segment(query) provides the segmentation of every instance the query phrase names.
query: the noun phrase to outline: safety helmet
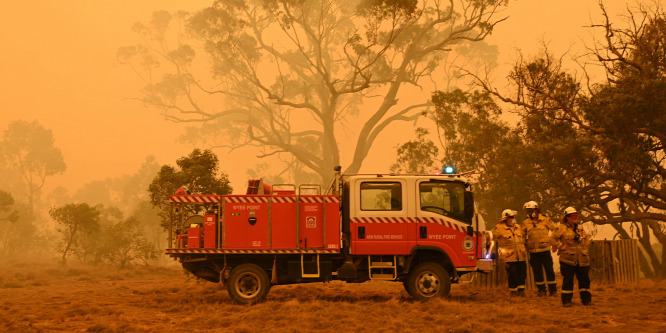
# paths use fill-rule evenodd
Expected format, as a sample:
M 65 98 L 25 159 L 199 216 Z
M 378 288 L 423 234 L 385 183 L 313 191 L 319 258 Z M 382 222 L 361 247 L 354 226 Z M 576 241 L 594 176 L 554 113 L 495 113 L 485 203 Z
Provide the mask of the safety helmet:
M 525 210 L 528 209 L 537 209 L 538 207 L 538 206 L 537 202 L 533 201 L 529 201 L 525 203 L 523 207 Z
M 515 217 L 517 211 L 509 209 L 505 209 L 502 213 L 502 219 L 505 219 L 509 217 Z
M 578 212 L 575 208 L 570 206 L 570 207 L 565 208 L 564 211 L 565 216 L 568 215 L 576 213 L 578 213 Z

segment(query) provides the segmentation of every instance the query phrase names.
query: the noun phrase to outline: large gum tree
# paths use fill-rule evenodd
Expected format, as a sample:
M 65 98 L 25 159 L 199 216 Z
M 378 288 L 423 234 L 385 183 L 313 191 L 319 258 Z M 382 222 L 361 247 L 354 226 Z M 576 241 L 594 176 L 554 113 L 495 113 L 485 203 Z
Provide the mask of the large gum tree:
M 480 43 L 502 19 L 497 15 L 508 1 L 482 0 L 419 1 L 413 0 L 226 0 L 213 2 L 211 6 L 192 14 L 156 12 L 149 24 L 136 24 L 133 29 L 143 37 L 143 44 L 121 48 L 118 53 L 121 62 L 130 66 L 146 82 L 141 101 L 160 110 L 167 120 L 183 123 L 198 123 L 206 138 L 217 137 L 217 146 L 232 149 L 259 147 L 261 156 L 288 156 L 325 180 L 342 159 L 341 135 L 353 136 L 351 151 L 344 151 L 346 172 L 357 172 L 380 134 L 394 123 L 417 120 L 428 107 L 428 92 L 420 90 L 442 66 L 444 59 L 460 48 Z M 177 38 L 168 38 L 175 28 L 181 33 Z M 424 98 L 413 98 L 422 93 Z

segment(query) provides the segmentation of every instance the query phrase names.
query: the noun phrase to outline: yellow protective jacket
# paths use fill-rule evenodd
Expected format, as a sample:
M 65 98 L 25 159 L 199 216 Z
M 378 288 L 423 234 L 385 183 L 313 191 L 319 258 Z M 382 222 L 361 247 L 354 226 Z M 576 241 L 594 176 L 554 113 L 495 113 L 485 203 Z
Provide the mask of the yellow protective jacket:
M 556 225 L 546 216 L 539 215 L 536 221 L 529 218 L 525 219 L 523 223 L 523 227 L 526 238 L 526 247 L 528 252 L 533 253 L 549 251 L 554 244 L 550 242 L 549 232 L 556 230 Z
M 505 222 L 505 220 L 500 220 L 493 231 L 493 239 L 497 242 L 499 258 L 507 262 L 525 261 L 527 257 L 524 234 L 521 226 L 516 223 L 514 223 L 513 227 L 509 227 Z
M 551 241 L 558 250 L 559 257 L 560 262 L 575 266 L 589 266 L 590 262 L 588 248 L 590 241 L 589 237 L 585 232 L 581 224 L 580 223 L 576 224 L 576 229 L 574 232 L 574 227 L 565 222 L 559 224 L 557 228 L 551 235 Z M 567 248 L 563 250 L 562 247 L 567 244 Z M 577 233 L 578 238 L 575 237 Z

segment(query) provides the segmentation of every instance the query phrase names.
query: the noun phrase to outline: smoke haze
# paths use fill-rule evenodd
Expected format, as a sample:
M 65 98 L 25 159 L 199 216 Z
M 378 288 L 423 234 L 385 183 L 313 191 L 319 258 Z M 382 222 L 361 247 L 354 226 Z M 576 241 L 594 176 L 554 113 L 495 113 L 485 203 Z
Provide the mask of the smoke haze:
M 5 130 L 9 123 L 17 120 L 36 121 L 54 132 L 55 146 L 62 150 L 67 168 L 66 173 L 48 179 L 45 194 L 57 186 L 66 186 L 72 194 L 85 183 L 136 172 L 148 155 L 155 155 L 159 164 L 173 164 L 176 159 L 189 153 L 194 147 L 177 142 L 184 131 L 184 125 L 166 122 L 156 110 L 146 108 L 132 97 L 139 96 L 143 83 L 128 67 L 117 65 L 115 55 L 119 47 L 140 42 L 131 30 L 133 23 L 149 21 L 152 12 L 163 9 L 171 12 L 178 10 L 194 11 L 212 3 L 204 0 L 191 1 L 161 0 L 123 1 L 111 0 L 89 1 L 78 0 L 60 1 L 37 0 L 28 2 L 14 1 L 6 3 L 0 15 L 0 39 L 2 47 L 0 54 L 0 130 Z M 506 71 L 515 60 L 518 48 L 528 55 L 537 51 L 544 40 L 555 55 L 567 51 L 578 55 L 584 51 L 582 40 L 590 41 L 591 30 L 583 27 L 600 18 L 597 0 L 569 0 L 565 1 L 512 1 L 506 13 L 508 20 L 498 25 L 488 43 L 497 45 L 500 52 L 499 63 Z M 388 134 L 376 143 L 363 168 L 367 172 L 387 171 L 395 156 L 395 146 L 409 138 Z M 225 151 L 217 150 L 223 170 L 229 172 L 232 185 L 237 190 L 245 184 L 246 169 L 263 162 L 247 152 L 235 152 L 229 157 Z M 611 18 L 624 9 L 626 1 L 608 1 L 607 5 Z M 241 162 L 235 168 L 224 162 L 231 159 Z

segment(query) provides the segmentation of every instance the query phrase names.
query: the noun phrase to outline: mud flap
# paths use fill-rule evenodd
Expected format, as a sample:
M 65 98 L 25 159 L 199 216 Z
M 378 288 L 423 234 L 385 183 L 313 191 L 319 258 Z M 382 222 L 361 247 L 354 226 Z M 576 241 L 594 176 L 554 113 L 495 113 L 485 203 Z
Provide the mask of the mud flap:
M 275 257 L 272 268 L 271 280 L 271 284 L 277 284 L 278 282 L 277 274 L 276 263 L 277 258 Z

